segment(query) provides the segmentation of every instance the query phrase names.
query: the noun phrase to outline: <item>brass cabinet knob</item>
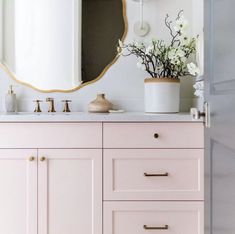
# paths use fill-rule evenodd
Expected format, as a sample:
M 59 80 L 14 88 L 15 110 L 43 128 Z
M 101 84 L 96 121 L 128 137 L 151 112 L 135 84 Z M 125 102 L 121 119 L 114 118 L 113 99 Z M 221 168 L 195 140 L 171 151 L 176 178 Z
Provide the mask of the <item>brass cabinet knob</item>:
M 43 156 L 43 157 L 40 158 L 40 161 L 43 162 L 47 159 Z
M 159 134 L 157 133 L 155 133 L 154 136 L 155 139 L 158 139 L 159 138 Z
M 35 158 L 36 157 L 32 156 L 30 157 L 29 158 L 30 163 L 31 162 L 35 160 Z

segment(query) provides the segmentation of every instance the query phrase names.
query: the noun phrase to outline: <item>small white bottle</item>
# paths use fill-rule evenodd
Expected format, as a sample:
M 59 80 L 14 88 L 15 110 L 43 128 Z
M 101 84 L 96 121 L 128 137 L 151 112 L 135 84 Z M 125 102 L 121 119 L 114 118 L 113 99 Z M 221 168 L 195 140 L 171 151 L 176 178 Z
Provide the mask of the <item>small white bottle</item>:
M 8 114 L 9 113 L 17 112 L 17 102 L 16 95 L 13 90 L 13 85 L 10 85 L 8 92 L 5 97 L 5 110 Z

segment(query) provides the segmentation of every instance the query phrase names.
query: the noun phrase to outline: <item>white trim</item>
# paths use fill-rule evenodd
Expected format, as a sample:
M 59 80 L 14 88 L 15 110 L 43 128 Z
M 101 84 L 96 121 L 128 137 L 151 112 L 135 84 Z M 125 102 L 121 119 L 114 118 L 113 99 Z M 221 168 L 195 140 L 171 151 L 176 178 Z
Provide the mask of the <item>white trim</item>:
M 201 72 L 200 72 L 199 76 L 203 76 L 204 72 L 204 4 L 203 0 L 193 0 L 193 5 L 192 3 L 193 10 L 192 8 L 193 16 L 192 22 L 193 28 L 193 35 L 195 36 L 199 35 L 199 37 L 197 47 L 197 51 L 199 51 L 197 54 L 196 59 Z
M 0 61 L 2 61 L 3 57 L 3 0 L 0 0 Z

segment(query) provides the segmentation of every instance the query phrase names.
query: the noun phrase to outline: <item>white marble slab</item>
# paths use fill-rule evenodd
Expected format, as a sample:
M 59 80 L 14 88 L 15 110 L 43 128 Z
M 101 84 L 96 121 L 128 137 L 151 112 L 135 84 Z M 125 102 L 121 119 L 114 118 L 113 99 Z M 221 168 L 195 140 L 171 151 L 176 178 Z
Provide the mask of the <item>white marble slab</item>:
M 40 114 L 24 112 L 25 113 L 20 113 L 12 114 L 0 113 L 0 122 L 203 122 L 203 119 L 197 120 L 193 120 L 189 113 L 169 114 L 149 114 L 138 112 L 111 113 L 100 114 L 80 112 L 66 113 L 57 113 L 53 114 L 49 113 L 42 113 Z

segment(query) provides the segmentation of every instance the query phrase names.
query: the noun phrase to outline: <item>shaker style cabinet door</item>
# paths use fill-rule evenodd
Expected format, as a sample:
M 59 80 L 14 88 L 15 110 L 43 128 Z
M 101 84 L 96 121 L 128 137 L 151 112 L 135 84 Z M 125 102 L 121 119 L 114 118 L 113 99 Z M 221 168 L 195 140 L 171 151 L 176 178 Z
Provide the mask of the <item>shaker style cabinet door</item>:
M 104 199 L 107 200 L 161 200 L 199 200 L 204 201 L 204 154 L 203 149 L 104 149 L 104 174 L 103 178 L 104 182 Z
M 203 202 L 181 202 L 177 201 L 173 202 L 172 201 L 168 202 L 136 202 L 132 201 L 130 202 L 124 201 L 126 202 L 104 202 L 104 234 L 204 234 L 204 221 Z
M 0 234 L 37 234 L 37 150 L 25 149 L 0 149 L 0 186 L 1 190 L 0 195 Z
M 85 234 L 102 234 L 102 150 L 90 149 L 46 149 L 38 151 L 38 226 L 38 234 L 76 234 L 80 233 Z

